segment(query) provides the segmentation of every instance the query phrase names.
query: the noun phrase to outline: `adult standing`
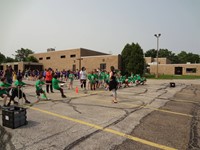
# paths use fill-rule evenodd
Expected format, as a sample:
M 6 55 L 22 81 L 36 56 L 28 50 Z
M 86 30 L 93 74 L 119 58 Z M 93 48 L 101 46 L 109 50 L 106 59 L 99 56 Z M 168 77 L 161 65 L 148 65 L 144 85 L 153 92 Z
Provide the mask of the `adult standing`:
M 13 70 L 11 65 L 6 67 L 8 68 L 5 70 L 4 78 L 5 77 L 7 81 L 7 83 L 12 84 L 13 80 L 12 81 Z
M 111 70 L 109 75 L 110 79 L 109 86 L 109 90 L 113 92 L 112 93 L 114 100 L 113 98 L 113 103 L 117 103 L 118 102 L 117 99 L 117 91 L 116 93 L 117 89 L 118 83 L 116 79 L 116 74 L 114 66 L 111 66 L 110 69 Z
M 109 74 L 109 75 L 110 80 L 112 76 L 116 76 L 116 74 L 114 66 L 111 66 L 110 69 L 111 70 Z
M 53 73 L 51 68 L 48 68 L 47 72 L 46 70 L 46 75 L 45 79 L 46 83 L 46 90 L 48 94 L 49 92 L 49 86 L 52 94 L 53 92 L 54 94 L 53 90 L 52 81 L 53 77 Z
M 80 72 L 80 76 L 81 88 L 85 87 L 84 88 L 84 90 L 86 90 L 86 86 L 87 74 L 85 66 L 84 68 L 83 66 Z

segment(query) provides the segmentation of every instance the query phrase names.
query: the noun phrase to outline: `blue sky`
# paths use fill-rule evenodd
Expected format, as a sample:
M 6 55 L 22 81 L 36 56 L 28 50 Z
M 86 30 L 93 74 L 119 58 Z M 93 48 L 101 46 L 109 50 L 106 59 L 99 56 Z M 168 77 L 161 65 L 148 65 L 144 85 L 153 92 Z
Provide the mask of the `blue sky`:
M 0 52 L 7 56 L 12 56 L 18 48 L 28 48 L 32 50 L 36 53 L 41 52 L 46 52 L 47 48 L 56 48 L 56 50 L 61 50 L 77 48 L 81 47 L 108 53 L 116 54 L 120 54 L 122 50 L 127 43 L 139 43 L 143 50 L 156 49 L 156 39 L 154 36 L 155 33 L 162 33 L 159 42 L 160 48 L 164 48 L 174 52 L 176 54 L 183 50 L 189 52 L 200 54 L 200 0 L 0 0 Z

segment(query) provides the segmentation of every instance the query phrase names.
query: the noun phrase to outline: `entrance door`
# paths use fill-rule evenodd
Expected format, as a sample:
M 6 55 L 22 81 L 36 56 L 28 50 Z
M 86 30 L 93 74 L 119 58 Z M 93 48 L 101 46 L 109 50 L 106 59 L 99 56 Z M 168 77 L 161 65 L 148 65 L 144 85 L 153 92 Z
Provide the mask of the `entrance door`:
M 17 72 L 18 72 L 18 65 L 14 65 L 14 71 Z M 22 71 L 22 70 L 21 69 L 21 71 Z
M 73 65 L 72 67 L 72 71 L 76 71 L 76 65 Z
M 175 67 L 175 75 L 182 75 L 182 72 L 183 68 L 181 67 Z

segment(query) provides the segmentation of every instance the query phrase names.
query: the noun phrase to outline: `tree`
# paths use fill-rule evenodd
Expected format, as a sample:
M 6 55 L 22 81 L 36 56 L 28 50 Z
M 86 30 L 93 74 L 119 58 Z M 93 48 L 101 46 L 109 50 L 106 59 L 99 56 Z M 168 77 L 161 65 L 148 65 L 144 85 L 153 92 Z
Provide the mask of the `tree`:
M 174 65 L 174 63 L 178 63 L 179 62 L 177 58 L 176 54 L 171 51 L 170 51 L 167 49 L 160 49 L 158 52 L 158 57 L 161 58 L 166 58 L 170 60 L 172 64 L 173 63 Z M 157 56 L 157 50 L 153 49 L 150 49 L 152 50 L 148 50 L 145 54 L 145 57 L 149 57 L 156 58 Z
M 200 56 L 198 54 L 188 53 L 184 51 L 182 51 L 177 55 L 180 62 L 181 63 L 188 63 L 186 62 L 195 63 L 199 63 L 200 61 Z
M 37 58 L 36 58 L 33 56 L 29 56 L 28 58 L 27 56 L 27 61 L 30 62 L 38 62 Z
M 5 60 L 6 58 L 4 57 L 6 56 L 0 53 L 0 64 L 6 61 Z
M 11 62 L 15 62 L 18 61 L 10 57 L 6 57 L 5 61 L 6 63 Z
M 122 73 L 129 73 L 129 75 L 132 71 L 133 74 L 141 74 L 142 76 L 144 69 L 144 56 L 143 51 L 139 44 L 137 42 L 136 44 L 132 43 L 130 46 L 130 44 L 126 44 L 126 45 L 122 51 L 121 56 L 122 54 Z
M 147 51 L 146 50 L 145 57 L 149 57 L 156 58 L 157 56 L 157 50 L 153 49 L 151 49 Z
M 16 52 L 15 59 L 19 61 L 27 61 L 27 58 L 29 54 L 33 54 L 34 52 L 32 50 L 21 48 L 20 50 L 14 51 Z

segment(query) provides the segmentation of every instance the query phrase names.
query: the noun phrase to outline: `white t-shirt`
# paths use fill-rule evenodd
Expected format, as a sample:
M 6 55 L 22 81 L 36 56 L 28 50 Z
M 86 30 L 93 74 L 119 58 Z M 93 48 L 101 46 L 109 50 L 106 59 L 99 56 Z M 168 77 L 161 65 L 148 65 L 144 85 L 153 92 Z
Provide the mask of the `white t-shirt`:
M 82 71 L 81 69 L 80 74 L 80 79 L 82 79 L 86 80 L 87 78 L 87 72 L 86 71 Z

